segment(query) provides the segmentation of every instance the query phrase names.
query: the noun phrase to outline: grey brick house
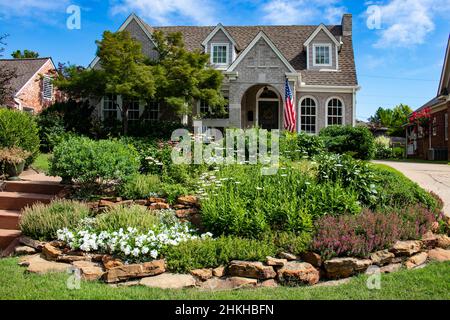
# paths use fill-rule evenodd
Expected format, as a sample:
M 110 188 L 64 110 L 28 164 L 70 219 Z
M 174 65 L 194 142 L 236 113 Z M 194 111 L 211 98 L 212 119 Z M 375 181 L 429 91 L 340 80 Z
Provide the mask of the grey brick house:
M 183 120 L 197 126 L 221 128 L 246 128 L 257 126 L 267 129 L 282 129 L 285 93 L 285 81 L 288 79 L 294 98 L 297 114 L 297 130 L 315 134 L 328 125 L 337 124 L 346 124 L 355 125 L 356 105 L 356 94 L 359 89 L 356 72 L 352 40 L 352 15 L 344 14 L 341 25 L 326 26 L 322 24 L 314 26 L 224 26 L 220 23 L 216 26 L 187 26 L 153 27 L 147 24 L 135 14 L 131 14 L 119 29 L 129 31 L 133 37 L 141 42 L 145 55 L 155 58 L 156 52 L 151 36 L 155 29 L 168 33 L 181 31 L 187 50 L 203 50 L 211 56 L 211 65 L 223 72 L 225 76 L 222 90 L 229 103 L 227 117 L 214 118 L 209 111 L 209 107 L 199 100 L 191 116 Z M 173 116 L 168 108 L 162 108 L 156 103 L 147 103 L 136 101 L 128 116 L 131 120 L 140 118 L 147 107 L 146 118 L 153 121 L 169 119 Z M 98 104 L 97 112 L 100 118 L 121 116 L 116 104 L 120 105 L 121 101 L 120 97 L 105 97 Z M 93 68 L 99 67 L 99 60 L 97 57 L 89 66 Z

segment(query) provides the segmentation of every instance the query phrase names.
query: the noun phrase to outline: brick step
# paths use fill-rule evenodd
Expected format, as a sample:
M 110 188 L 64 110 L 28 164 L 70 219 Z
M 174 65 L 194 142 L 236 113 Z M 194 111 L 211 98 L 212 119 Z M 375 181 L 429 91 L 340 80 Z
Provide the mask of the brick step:
M 47 204 L 51 202 L 55 197 L 54 195 L 49 195 L 32 193 L 10 192 L 0 192 L 0 209 L 9 210 L 21 210 L 28 206 L 30 206 L 36 203 L 42 203 Z
M 20 211 L 16 210 L 0 210 L 0 229 L 17 230 L 19 229 L 19 227 Z
M 18 230 L 12 230 L 0 229 L 0 249 L 3 250 L 7 249 L 13 241 L 17 239 L 21 234 L 22 233 Z
M 41 194 L 54 195 L 60 192 L 64 188 L 61 184 L 56 182 L 38 181 L 6 181 L 3 187 L 3 191 L 8 192 L 13 192 L 32 193 Z

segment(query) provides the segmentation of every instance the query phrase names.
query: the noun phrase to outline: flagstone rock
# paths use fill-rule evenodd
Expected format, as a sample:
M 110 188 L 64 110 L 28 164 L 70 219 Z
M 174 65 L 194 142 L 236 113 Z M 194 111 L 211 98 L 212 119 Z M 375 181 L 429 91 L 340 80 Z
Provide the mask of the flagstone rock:
M 199 288 L 200 290 L 209 291 L 221 291 L 248 288 L 257 287 L 257 280 L 248 278 L 238 277 L 232 277 L 225 279 L 216 278 L 212 278 L 202 283 Z
M 71 268 L 70 264 L 63 263 L 51 261 L 46 260 L 38 254 L 33 256 L 29 256 L 25 259 L 22 260 L 19 264 L 23 266 L 27 266 L 27 271 L 33 273 L 42 274 L 58 272 L 67 272 Z
M 55 260 L 58 262 L 63 262 L 70 263 L 78 261 L 90 261 L 92 260 L 90 256 L 80 255 L 68 255 L 62 254 L 64 255 L 59 255 Z
M 160 202 L 158 203 L 152 203 L 148 208 L 151 210 L 165 210 L 170 209 L 170 205 L 166 203 Z
M 314 252 L 305 252 L 301 254 L 300 255 L 300 259 L 305 262 L 309 263 L 315 267 L 321 267 L 322 263 L 322 260 L 320 255 Z
M 439 262 L 450 261 L 450 250 L 446 250 L 441 248 L 436 248 L 429 251 L 428 252 L 428 256 L 431 261 L 437 261 Z
M 278 287 L 278 283 L 273 279 L 268 279 L 270 280 L 266 280 L 262 282 L 259 286 L 262 287 L 270 288 L 274 288 Z
M 394 253 L 397 256 L 411 256 L 421 251 L 421 242 L 419 241 L 397 241 L 391 249 L 390 252 Z
M 151 197 L 147 200 L 151 203 L 166 203 L 167 201 L 166 199 L 162 198 L 155 197 Z
M 225 267 L 221 266 L 218 267 L 213 269 L 213 274 L 215 277 L 219 277 L 219 278 L 224 276 L 225 274 Z
M 372 260 L 367 259 L 345 258 L 333 258 L 335 259 L 328 260 L 324 262 L 324 266 L 326 273 L 327 277 L 333 279 L 346 278 L 353 275 L 358 273 L 365 272 L 370 265 L 372 264 Z
M 437 238 L 437 244 L 436 246 L 443 249 L 446 249 L 450 248 L 450 237 L 449 237 L 445 235 L 438 235 Z
M 14 251 L 16 255 L 28 255 L 33 254 L 37 252 L 36 249 L 33 248 L 28 246 L 19 246 L 15 248 Z
M 104 268 L 108 270 L 111 269 L 122 266 L 124 265 L 123 261 L 119 259 L 114 258 L 108 255 L 104 255 L 102 258 L 102 262 L 104 266 Z
M 262 280 L 274 278 L 276 277 L 276 273 L 271 266 L 265 266 L 260 262 L 255 262 L 241 261 L 233 260 L 229 265 L 227 269 L 227 275 L 248 278 L 260 279 Z
M 24 245 L 30 247 L 31 247 L 38 251 L 41 251 L 45 243 L 40 241 L 38 241 L 26 236 L 22 236 L 19 238 L 19 242 Z
M 431 249 L 436 247 L 438 243 L 438 238 L 433 232 L 429 231 L 422 237 L 421 241 L 422 243 L 422 247 L 426 248 Z
M 292 261 L 297 260 L 297 257 L 293 254 L 285 252 L 281 252 L 279 255 L 280 258 L 288 260 L 288 261 Z
M 148 287 L 163 289 L 182 289 L 195 287 L 196 283 L 196 279 L 191 275 L 165 273 L 158 276 L 144 278 L 140 280 L 140 285 Z
M 202 281 L 205 281 L 213 277 L 213 270 L 211 269 L 195 269 L 190 272 L 191 274 L 192 275 L 198 278 Z
M 416 268 L 417 267 L 423 264 L 427 261 L 428 255 L 426 252 L 421 252 L 409 258 L 408 259 L 405 263 L 405 267 L 408 269 Z
M 105 271 L 104 270 L 99 263 L 92 262 L 88 261 L 76 261 L 71 264 L 75 267 L 80 270 L 81 276 L 82 279 L 88 281 L 95 281 L 101 279 Z
M 370 257 L 370 258 L 373 262 L 375 264 L 379 266 L 390 264 L 395 257 L 395 255 L 387 250 L 382 250 L 371 254 Z
M 42 251 L 42 253 L 45 257 L 46 259 L 51 260 L 56 260 L 61 254 L 62 256 L 62 251 L 59 249 L 53 246 L 49 243 L 47 243 L 43 246 Z
M 395 263 L 384 266 L 381 269 L 380 267 L 380 272 L 385 274 L 392 273 L 396 272 L 402 269 L 402 263 Z
M 175 212 L 177 217 L 180 218 L 186 218 L 190 216 L 198 213 L 198 209 L 194 208 L 190 208 L 192 209 L 184 209 L 176 210 Z
M 266 264 L 269 266 L 277 267 L 281 267 L 288 263 L 287 259 L 277 259 L 269 256 L 265 259 L 267 259 Z
M 313 285 L 318 283 L 320 278 L 319 271 L 313 267 L 310 263 L 302 262 L 287 262 L 278 272 L 278 280 L 283 283 L 288 284 L 300 284 Z
M 134 200 L 133 203 L 134 205 L 143 206 L 147 206 L 147 202 L 148 204 L 147 200 Z
M 110 208 L 114 207 L 116 204 L 115 202 L 103 199 L 101 199 L 98 204 L 99 207 L 103 207 Z
M 140 264 L 134 264 L 118 266 L 108 270 L 103 277 L 106 283 L 110 283 L 128 280 L 128 279 L 141 278 L 159 275 L 165 272 L 165 260 L 156 260 L 154 261 L 148 262 Z
M 179 204 L 193 206 L 197 206 L 199 205 L 199 201 L 197 197 L 193 196 L 181 196 L 183 197 L 178 197 L 177 202 Z

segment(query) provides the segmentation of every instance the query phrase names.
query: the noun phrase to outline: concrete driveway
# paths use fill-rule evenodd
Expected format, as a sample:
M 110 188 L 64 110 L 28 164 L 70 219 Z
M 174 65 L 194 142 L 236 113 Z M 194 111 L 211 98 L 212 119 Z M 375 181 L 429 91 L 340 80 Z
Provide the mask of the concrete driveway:
M 387 165 L 401 172 L 406 176 L 417 183 L 423 188 L 429 191 L 432 191 L 440 196 L 444 202 L 444 213 L 448 216 L 450 216 L 450 165 L 443 164 L 423 163 L 392 162 L 389 161 L 375 161 L 373 162 Z

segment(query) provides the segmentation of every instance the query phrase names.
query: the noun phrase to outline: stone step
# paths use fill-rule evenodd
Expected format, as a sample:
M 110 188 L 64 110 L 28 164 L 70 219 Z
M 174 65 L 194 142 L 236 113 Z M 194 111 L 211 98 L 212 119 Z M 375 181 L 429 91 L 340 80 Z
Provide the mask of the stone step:
M 16 230 L 20 229 L 19 228 L 20 210 L 0 210 L 0 229 Z
M 0 209 L 9 210 L 21 210 L 28 206 L 30 206 L 36 203 L 42 203 L 47 204 L 51 202 L 55 197 L 54 195 L 50 195 L 33 193 L 9 192 L 0 192 Z
M 15 192 L 30 193 L 41 194 L 54 195 L 59 193 L 64 187 L 60 183 L 47 181 L 6 181 L 3 187 L 3 191 L 8 192 Z
M 0 249 L 3 250 L 7 249 L 13 241 L 17 239 L 21 234 L 22 233 L 18 230 L 12 230 L 0 229 Z

